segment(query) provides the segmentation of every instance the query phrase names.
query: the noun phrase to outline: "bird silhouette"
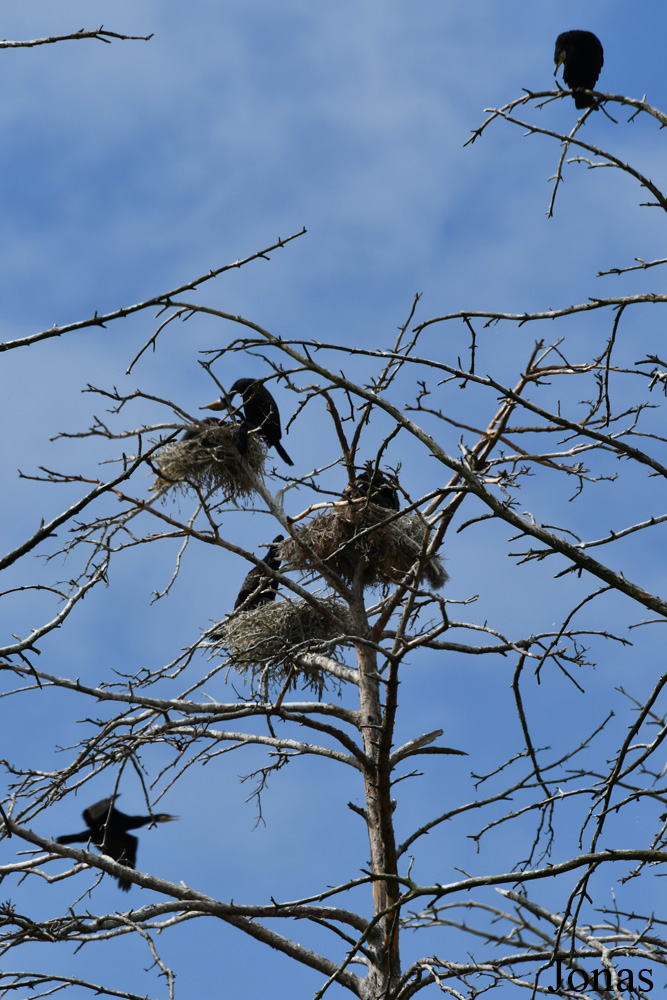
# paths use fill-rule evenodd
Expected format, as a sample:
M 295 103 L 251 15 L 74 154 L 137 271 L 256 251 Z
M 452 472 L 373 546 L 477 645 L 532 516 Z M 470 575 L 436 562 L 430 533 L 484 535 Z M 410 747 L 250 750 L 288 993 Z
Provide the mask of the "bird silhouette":
M 151 824 L 176 820 L 177 816 L 162 813 L 151 815 L 127 815 L 114 808 L 113 799 L 108 797 L 85 809 L 82 815 L 88 829 L 78 833 L 59 836 L 56 842 L 63 844 L 92 841 L 103 853 L 129 868 L 135 869 L 138 839 L 126 831 Z M 128 892 L 132 883 L 121 876 L 117 880 L 121 890 Z
M 221 419 L 213 417 L 205 417 L 199 424 L 188 427 L 182 435 L 180 440 L 183 442 L 196 439 L 203 448 L 212 448 L 216 447 L 216 443 L 215 436 L 206 434 L 203 430 L 203 425 L 217 428 L 225 422 Z
M 282 432 L 279 411 L 275 400 L 260 380 L 245 378 L 236 381 L 229 391 L 230 399 L 238 392 L 242 397 L 244 419 L 241 425 L 239 440 L 239 449 L 243 455 L 247 449 L 247 434 L 251 431 L 258 433 L 268 445 L 274 447 L 282 459 L 291 467 L 294 463 L 280 443 Z M 225 399 L 220 399 L 200 409 L 222 410 L 226 407 Z
M 358 498 L 365 497 L 372 503 L 390 510 L 400 510 L 399 498 L 395 487 L 390 481 L 375 465 L 373 461 L 367 461 L 363 469 L 355 476 L 353 487 L 347 486 L 343 495 L 350 498 Z
M 240 607 L 245 611 L 254 609 L 275 600 L 276 594 L 279 584 L 278 580 L 266 576 L 261 567 L 255 566 L 249 572 L 244 579 L 234 605 L 235 610 Z M 284 541 L 284 536 L 279 533 L 273 540 L 263 561 L 271 570 L 279 570 L 281 561 L 277 554 L 278 543 Z
M 595 99 L 591 96 L 577 91 L 581 89 L 592 90 L 595 86 L 604 62 L 603 48 L 599 40 L 592 32 L 583 30 L 573 30 L 559 34 L 556 41 L 554 57 L 555 65 L 554 76 L 558 72 L 559 65 L 563 64 L 563 82 L 572 90 L 576 108 L 581 109 L 596 105 Z

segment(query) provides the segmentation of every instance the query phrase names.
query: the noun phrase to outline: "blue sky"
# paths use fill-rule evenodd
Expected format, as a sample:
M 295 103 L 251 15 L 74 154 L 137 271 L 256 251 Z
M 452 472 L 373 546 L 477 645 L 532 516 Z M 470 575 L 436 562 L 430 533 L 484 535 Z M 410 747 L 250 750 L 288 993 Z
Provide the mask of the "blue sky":
M 663 43 L 667 14 L 661 3 L 602 2 L 546 4 L 529 0 L 312 2 L 253 0 L 199 3 L 51 1 L 16 5 L 2 13 L 5 38 L 33 38 L 100 26 L 126 34 L 155 34 L 151 42 L 75 42 L 0 53 L 0 126 L 3 130 L 0 300 L 4 341 L 146 299 L 307 227 L 308 233 L 288 247 L 202 288 L 199 301 L 257 321 L 278 335 L 387 347 L 420 291 L 419 320 L 464 308 L 518 311 L 567 305 L 595 294 L 630 293 L 660 284 L 655 272 L 623 279 L 595 277 L 599 270 L 665 255 L 660 218 L 637 205 L 643 195 L 625 176 L 570 167 L 552 220 L 545 217 L 559 149 L 555 143 L 499 124 L 472 146 L 463 145 L 488 108 L 553 84 L 553 44 L 559 31 L 586 27 L 600 36 L 606 52 L 599 88 L 667 107 Z M 237 776 L 262 760 L 257 752 L 195 770 L 162 803 L 182 820 L 145 834 L 139 843 L 158 871 L 227 899 L 287 898 L 354 875 L 366 862 L 365 833 L 344 802 L 361 794 L 347 776 L 300 759 L 274 780 L 264 805 L 269 826 L 253 829 L 255 813 Z M 139 317 L 2 355 L 0 410 L 5 428 L 3 550 L 9 548 L 78 493 L 17 479 L 14 469 L 95 467 L 95 446 L 48 439 L 89 425 L 104 403 L 82 390 L 88 385 L 168 396 L 191 412 L 215 395 L 197 359 L 231 338 L 231 329 L 201 318 L 170 328 L 128 377 L 125 368 L 153 330 L 152 316 Z M 109 587 L 90 596 L 65 629 L 43 642 L 40 667 L 97 681 L 131 664 L 164 662 L 231 605 L 246 568 L 239 559 L 220 567 L 218 552 L 192 555 L 172 596 L 151 606 L 151 592 L 167 584 L 175 549 L 131 552 L 111 573 Z M 426 655 L 416 666 L 401 738 L 442 725 L 448 745 L 465 747 L 474 759 L 447 765 L 448 780 L 462 799 L 473 794 L 469 771 L 482 772 L 506 738 L 502 712 L 459 709 L 481 685 L 509 710 L 508 665 L 444 664 Z M 248 998 L 307 996 L 318 987 L 320 978 L 253 944 L 232 928 L 199 922 L 174 932 L 172 959 L 183 996 L 219 989 Z M 487 560 L 483 539 L 461 537 L 448 548 L 449 595 L 460 600 L 480 593 L 478 617 L 530 631 L 531 592 L 544 585 L 551 601 L 568 603 L 533 564 L 520 574 L 521 600 L 506 585 L 506 566 Z M 0 703 L 4 756 L 40 767 L 55 746 L 75 744 L 82 707 L 54 695 L 24 699 L 36 732 L 29 745 L 8 700 Z M 615 125 L 598 113 L 586 125 L 586 137 L 627 157 L 660 183 L 664 169 L 664 135 L 649 121 Z M 89 946 L 76 957 L 77 972 L 95 978 L 118 974 L 119 956 L 127 954 L 136 991 L 158 992 L 143 946 L 125 943 L 114 947 Z M 47 887 L 34 880 L 6 890 L 22 910 L 48 915 L 75 899 L 75 881 Z M 488 338 L 485 358 L 510 380 L 517 375 L 537 332 L 525 329 Z M 68 798 L 40 817 L 40 831 L 56 834 L 75 828 L 91 795 L 110 790 L 102 778 L 78 799 Z M 3 631 L 24 634 L 50 606 L 44 597 L 12 596 Z M 579 719 L 593 724 L 598 701 L 628 668 L 611 650 L 604 677 L 593 675 Z M 292 428 L 284 444 L 305 468 L 317 463 L 320 442 L 304 418 Z M 250 547 L 276 534 L 266 519 L 236 514 L 229 531 Z M 420 879 L 436 880 L 451 832 L 443 830 L 425 846 Z M 575 693 L 554 682 L 545 731 L 572 716 Z M 641 543 L 625 552 L 629 566 L 659 592 L 660 580 Z M 591 317 L 563 326 L 572 343 L 605 336 L 604 321 Z M 25 965 L 72 968 L 72 953 L 66 948 L 32 952 Z M 549 127 L 567 131 L 575 121 L 572 103 L 561 101 L 541 113 Z M 108 878 L 90 901 L 92 909 L 123 905 Z M 446 331 L 435 326 L 426 338 L 431 350 L 456 357 Z M 238 355 L 217 373 L 227 385 L 248 373 Z M 121 807 L 140 809 L 139 783 L 126 776 Z M 649 638 L 633 655 L 649 672 L 659 655 Z M 416 786 L 405 798 L 425 820 L 431 805 Z M 202 804 L 212 830 L 196 833 L 194 813 Z M 429 764 L 422 782 L 438 790 L 443 774 Z M 337 832 L 329 829 L 328 797 L 342 816 Z M 165 418 L 139 405 L 130 422 Z M 652 314 L 640 334 L 661 328 Z M 451 406 L 468 406 L 452 387 Z M 444 444 L 455 451 L 457 432 Z M 502 859 L 502 835 L 493 846 Z

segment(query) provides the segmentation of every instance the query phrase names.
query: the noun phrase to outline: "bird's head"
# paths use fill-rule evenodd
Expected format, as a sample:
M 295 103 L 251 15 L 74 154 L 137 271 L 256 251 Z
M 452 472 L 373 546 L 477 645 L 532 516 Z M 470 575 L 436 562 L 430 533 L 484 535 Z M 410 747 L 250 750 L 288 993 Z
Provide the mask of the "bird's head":
M 205 405 L 199 408 L 217 411 L 225 409 L 231 405 L 231 401 L 235 394 L 239 394 L 244 398 L 244 402 L 247 401 L 247 396 L 250 389 L 262 384 L 259 380 L 247 378 L 243 378 L 236 381 L 225 396 L 219 398 L 211 403 Z
M 206 409 L 210 410 L 219 411 L 225 409 L 226 404 L 223 398 L 220 398 L 210 403 L 200 407 L 200 409 Z
M 278 549 L 281 542 L 284 541 L 284 535 L 280 534 L 279 533 L 267 547 L 267 553 L 263 557 L 263 561 L 270 567 L 277 570 L 280 566 L 282 560 L 278 554 Z
M 229 391 L 229 396 L 232 397 L 237 393 L 241 394 L 245 398 L 248 391 L 252 389 L 254 392 L 254 388 L 261 385 L 261 381 L 257 379 L 243 378 L 238 380 L 234 383 Z
M 179 819 L 179 816 L 168 814 L 164 814 L 160 813 L 153 816 L 150 826 L 152 826 L 158 823 L 162 823 L 171 821 L 175 821 Z
M 554 59 L 555 64 L 554 75 L 556 75 L 560 66 L 565 62 L 567 55 L 567 46 L 564 33 L 558 36 L 555 46 Z

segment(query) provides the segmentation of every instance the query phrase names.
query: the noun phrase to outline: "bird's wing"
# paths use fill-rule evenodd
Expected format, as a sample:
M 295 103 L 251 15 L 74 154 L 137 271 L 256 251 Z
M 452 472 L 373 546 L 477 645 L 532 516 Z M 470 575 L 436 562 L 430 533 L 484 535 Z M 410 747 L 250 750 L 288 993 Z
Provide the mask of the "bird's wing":
M 255 567 L 249 571 L 244 579 L 235 602 L 234 608 L 236 609 L 248 599 L 259 587 L 264 577 L 259 567 Z
M 125 832 L 118 832 L 106 846 L 108 854 L 116 860 L 130 868 L 134 869 L 136 864 L 138 837 Z
M 79 833 L 66 835 L 62 835 L 56 838 L 56 843 L 64 844 L 79 843 L 85 843 L 89 841 L 91 836 L 91 830 L 88 829 Z
M 83 812 L 84 821 L 92 828 L 104 823 L 112 807 L 113 800 L 108 797 L 86 808 Z

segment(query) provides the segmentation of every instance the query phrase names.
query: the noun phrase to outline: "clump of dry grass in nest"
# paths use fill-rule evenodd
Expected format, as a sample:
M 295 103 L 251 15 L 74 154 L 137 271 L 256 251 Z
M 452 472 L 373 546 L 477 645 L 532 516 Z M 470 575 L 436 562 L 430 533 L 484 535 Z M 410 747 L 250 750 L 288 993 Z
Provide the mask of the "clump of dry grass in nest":
M 197 489 L 206 493 L 221 490 L 232 500 L 248 499 L 254 493 L 254 484 L 249 469 L 259 476 L 263 472 L 267 451 L 265 444 L 255 435 L 249 434 L 247 440 L 247 451 L 243 462 L 238 448 L 239 425 L 231 422 L 217 422 L 213 425 L 203 423 L 186 427 L 187 438 L 168 443 L 158 452 L 155 462 L 159 472 L 151 489 L 159 496 L 174 488 L 186 493 L 190 489 Z
M 294 663 L 296 655 L 317 652 L 330 656 L 335 648 L 344 642 L 344 633 L 305 600 L 280 600 L 246 611 L 234 612 L 218 627 L 212 638 L 215 645 L 225 648 L 229 654 L 237 673 L 250 677 L 251 681 L 259 680 L 271 687 L 282 686 L 291 674 L 290 687 L 300 682 L 308 688 L 317 690 L 320 696 L 328 681 L 340 682 L 318 667 Z M 347 632 L 352 629 L 349 611 L 345 605 L 333 597 L 317 597 L 317 603 L 342 623 Z
M 362 501 L 333 505 L 329 511 L 314 517 L 305 525 L 297 529 L 295 537 L 307 546 L 345 581 L 351 582 L 360 563 L 364 564 L 362 578 L 364 585 L 397 583 L 417 560 L 421 552 L 427 526 L 419 515 L 410 513 L 402 514 L 391 522 L 365 534 L 360 533 L 387 519 L 393 513 L 386 508 Z M 313 569 L 312 557 L 294 538 L 287 538 L 279 547 L 278 553 L 286 569 L 308 571 Z M 440 589 L 449 578 L 438 555 L 430 555 L 422 565 L 417 583 L 425 579 L 433 589 Z

